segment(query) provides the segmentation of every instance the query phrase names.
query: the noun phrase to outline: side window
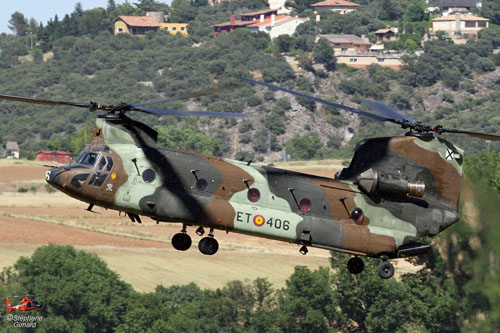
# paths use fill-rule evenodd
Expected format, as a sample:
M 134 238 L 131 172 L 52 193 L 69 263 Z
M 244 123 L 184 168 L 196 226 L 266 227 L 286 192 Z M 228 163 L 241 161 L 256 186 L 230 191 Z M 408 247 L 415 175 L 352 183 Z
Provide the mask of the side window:
M 113 166 L 113 161 L 111 157 L 109 155 L 107 158 L 107 166 L 106 170 L 108 171 L 112 171 L 111 170 Z
M 90 181 L 89 180 L 89 185 L 99 187 L 103 184 L 106 179 L 108 175 L 108 174 L 105 173 L 95 172 Z
M 101 157 L 101 158 L 98 163 L 98 168 L 99 170 L 103 170 L 104 166 L 106 165 L 106 161 L 105 157 Z

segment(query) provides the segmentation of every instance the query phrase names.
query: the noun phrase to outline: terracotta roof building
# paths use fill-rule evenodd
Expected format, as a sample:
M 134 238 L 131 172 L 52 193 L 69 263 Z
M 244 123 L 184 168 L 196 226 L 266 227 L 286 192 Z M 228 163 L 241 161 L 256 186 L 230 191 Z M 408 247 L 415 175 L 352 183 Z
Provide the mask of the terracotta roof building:
M 114 20 L 115 34 L 122 33 L 128 33 L 131 35 L 144 35 L 150 31 L 156 31 L 160 29 L 161 23 L 151 17 L 147 16 L 119 16 Z
M 259 11 L 246 13 L 240 15 L 241 20 L 236 20 L 234 13 L 230 17 L 230 21 L 212 25 L 214 28 L 214 35 L 222 33 L 227 33 L 233 31 L 238 28 L 246 27 L 258 21 L 259 20 L 263 20 L 272 15 L 276 15 L 278 10 L 276 9 L 270 9 L 266 10 Z
M 258 21 L 248 26 L 251 31 L 260 31 L 265 32 L 269 34 L 271 38 L 275 38 L 281 35 L 292 35 L 295 31 L 298 25 L 299 25 L 309 20 L 306 18 L 301 18 L 289 16 L 273 15 L 264 19 L 263 17 Z
M 356 53 L 367 52 L 370 50 L 371 44 L 369 41 L 357 36 L 353 35 L 341 35 L 330 34 L 326 35 L 318 35 L 316 39 L 324 38 L 333 44 L 333 48 L 335 55 L 351 53 Z
M 468 38 L 476 38 L 478 31 L 489 26 L 489 19 L 484 18 L 475 16 L 470 14 L 453 14 L 448 16 L 439 17 L 432 20 L 432 28 L 431 32 L 435 34 L 436 32 L 441 31 L 446 33 L 453 38 L 453 37 Z
M 341 14 L 345 14 L 353 11 L 357 9 L 360 5 L 355 3 L 343 0 L 327 0 L 325 1 L 319 2 L 311 5 L 311 6 L 315 11 L 324 10 L 328 10 L 340 13 Z

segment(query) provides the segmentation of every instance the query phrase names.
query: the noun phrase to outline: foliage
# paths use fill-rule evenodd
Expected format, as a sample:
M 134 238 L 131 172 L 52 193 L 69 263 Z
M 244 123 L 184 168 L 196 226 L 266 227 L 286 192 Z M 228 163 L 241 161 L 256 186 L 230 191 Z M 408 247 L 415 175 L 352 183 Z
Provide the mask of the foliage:
M 215 138 L 211 138 L 199 131 L 194 120 L 190 123 L 186 123 L 181 126 L 177 126 L 174 122 L 165 126 L 156 126 L 155 128 L 158 132 L 158 144 L 172 148 L 181 148 L 184 150 L 210 155 L 220 155 L 221 151 L 221 143 Z
M 317 135 L 311 134 L 306 134 L 302 135 L 296 134 L 293 138 L 288 141 L 286 145 L 286 152 L 291 155 L 291 158 L 295 160 L 301 160 L 318 159 L 323 157 L 323 144 Z
M 43 331 L 52 331 L 64 329 L 71 330 L 82 330 L 98 332 L 110 331 L 122 321 L 128 304 L 134 293 L 131 287 L 118 279 L 118 276 L 107 268 L 105 263 L 95 255 L 76 250 L 69 246 L 60 246 L 50 245 L 38 249 L 30 258 L 21 257 L 12 268 L 2 272 L 2 280 L 8 283 L 7 291 L 11 294 L 35 294 L 38 300 L 45 305 L 39 312 L 42 317 L 49 318 L 38 323 L 37 327 Z

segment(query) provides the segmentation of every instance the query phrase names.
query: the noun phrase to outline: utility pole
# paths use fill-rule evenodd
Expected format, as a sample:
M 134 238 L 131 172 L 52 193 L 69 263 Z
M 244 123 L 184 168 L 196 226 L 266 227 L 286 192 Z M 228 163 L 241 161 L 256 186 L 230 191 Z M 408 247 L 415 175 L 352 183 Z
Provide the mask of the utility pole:
M 266 145 L 267 151 L 267 162 L 270 162 L 271 156 L 271 131 L 269 128 L 267 135 Z

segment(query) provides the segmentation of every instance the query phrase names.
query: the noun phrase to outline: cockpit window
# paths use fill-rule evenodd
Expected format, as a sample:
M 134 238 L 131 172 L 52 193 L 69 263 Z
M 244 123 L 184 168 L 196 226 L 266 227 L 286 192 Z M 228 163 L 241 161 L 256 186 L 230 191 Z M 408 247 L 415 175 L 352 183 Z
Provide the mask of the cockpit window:
M 93 167 L 95 164 L 98 154 L 95 153 L 85 152 L 81 154 L 77 161 L 78 164 L 81 164 L 86 166 Z
M 107 171 L 111 171 L 111 170 L 113 166 L 113 161 L 111 157 L 109 155 L 107 158 L 108 163 L 107 166 Z
M 106 179 L 108 175 L 108 174 L 101 173 L 99 172 L 94 173 L 94 174 L 89 182 L 89 185 L 99 187 L 103 184 Z
M 99 161 L 98 168 L 99 170 L 103 170 L 104 166 L 106 165 L 106 161 L 105 157 L 101 157 L 101 159 Z

